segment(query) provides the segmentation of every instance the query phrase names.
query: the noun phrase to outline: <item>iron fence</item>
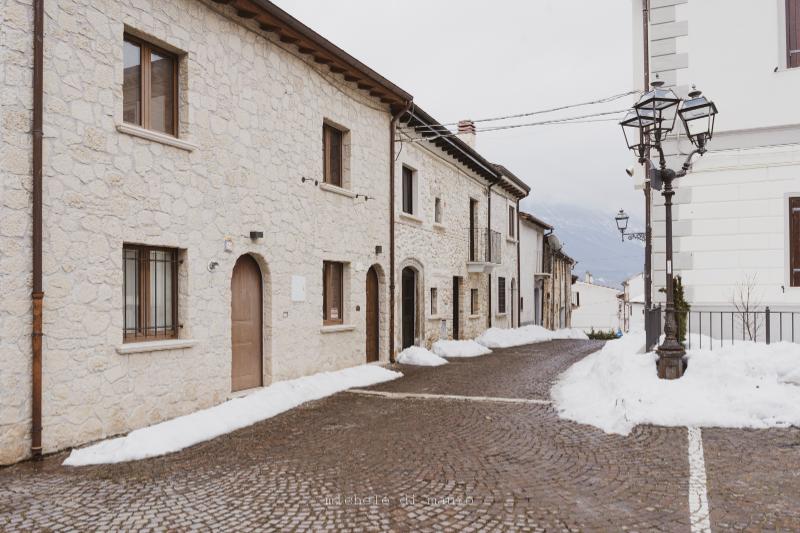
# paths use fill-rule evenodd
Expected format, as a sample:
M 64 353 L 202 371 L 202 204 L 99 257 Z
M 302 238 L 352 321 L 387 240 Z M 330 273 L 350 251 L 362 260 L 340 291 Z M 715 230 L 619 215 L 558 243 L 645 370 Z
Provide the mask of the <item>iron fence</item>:
M 773 342 L 800 342 L 800 311 L 786 310 L 773 311 L 768 307 L 758 310 L 692 310 L 687 313 L 686 318 L 685 344 L 687 348 L 708 349 L 733 345 L 737 342 L 753 341 L 769 344 Z

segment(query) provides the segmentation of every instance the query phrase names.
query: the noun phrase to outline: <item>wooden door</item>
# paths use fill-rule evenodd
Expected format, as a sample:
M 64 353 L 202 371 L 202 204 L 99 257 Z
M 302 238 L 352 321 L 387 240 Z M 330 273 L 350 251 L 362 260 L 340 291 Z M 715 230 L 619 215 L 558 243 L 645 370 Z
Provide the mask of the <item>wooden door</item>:
M 460 277 L 453 277 L 453 292 L 452 296 L 453 308 L 453 339 L 458 341 L 460 334 L 459 322 L 460 312 Z
M 415 336 L 416 292 L 416 276 L 414 270 L 408 267 L 402 270 L 402 348 L 404 349 L 410 346 L 414 345 Z
M 250 255 L 242 255 L 237 261 L 234 268 L 231 283 L 232 298 L 231 303 L 232 374 L 232 392 L 262 386 L 262 340 L 263 334 L 262 315 L 262 277 L 260 267 Z
M 374 362 L 379 360 L 379 285 L 378 276 L 374 266 L 368 270 L 366 280 L 366 358 L 367 362 Z

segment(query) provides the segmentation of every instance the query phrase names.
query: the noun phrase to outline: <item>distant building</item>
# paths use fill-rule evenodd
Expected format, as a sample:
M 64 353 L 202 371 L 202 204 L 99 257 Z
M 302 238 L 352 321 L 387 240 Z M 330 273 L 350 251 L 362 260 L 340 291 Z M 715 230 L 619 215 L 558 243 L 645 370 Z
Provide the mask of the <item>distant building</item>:
M 601 285 L 595 284 L 591 274 L 587 272 L 583 281 L 574 284 L 572 300 L 573 305 L 572 318 L 572 327 L 589 331 L 593 329 L 597 331 L 617 331 L 620 327 L 619 301 L 618 296 L 622 293 L 616 289 Z
M 562 244 L 554 233 L 550 233 L 544 240 L 543 253 L 543 269 L 545 276 L 543 285 L 544 293 L 542 312 L 542 324 L 545 328 L 552 329 L 567 328 L 572 326 L 572 285 L 575 279 L 572 274 L 572 270 L 576 262 L 564 252 Z
M 643 273 L 639 273 L 622 282 L 623 294 L 619 295 L 620 303 L 620 322 L 623 332 L 636 331 L 644 331 L 644 278 Z

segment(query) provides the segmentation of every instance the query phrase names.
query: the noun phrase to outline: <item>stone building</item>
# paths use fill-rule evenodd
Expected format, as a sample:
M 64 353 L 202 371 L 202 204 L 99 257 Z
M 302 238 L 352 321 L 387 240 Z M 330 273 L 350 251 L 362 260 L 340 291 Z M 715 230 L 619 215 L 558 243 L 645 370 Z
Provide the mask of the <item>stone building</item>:
M 397 258 L 395 273 L 399 298 L 396 304 L 396 344 L 400 349 L 415 344 L 429 345 L 439 339 L 467 339 L 476 337 L 488 326 L 512 327 L 512 318 L 517 315 L 517 294 L 512 292 L 517 274 L 516 208 L 518 200 L 528 195 L 529 187 L 502 167 L 490 163 L 475 150 L 474 126 L 467 121 L 460 123 L 460 135 L 453 135 L 421 108 L 415 106 L 400 119 L 404 127 L 399 137 L 402 143 L 395 170 L 398 199 L 395 206 L 395 227 Z M 495 280 L 493 296 L 492 276 Z
M 544 240 L 543 269 L 548 276 L 544 284 L 543 324 L 544 328 L 553 329 L 567 328 L 571 327 L 572 304 L 572 286 L 576 279 L 571 272 L 576 262 L 564 252 L 563 247 L 556 235 L 552 233 Z
M 392 328 L 400 332 L 401 306 L 392 325 L 390 301 L 398 297 L 404 259 L 424 261 L 453 242 L 418 236 L 438 231 L 428 219 L 397 227 L 398 242 L 424 243 L 395 250 L 390 213 L 396 123 L 411 107 L 410 95 L 269 2 L 185 0 L 154 1 L 114 0 L 48 2 L 41 19 L 33 15 L 42 0 L 20 0 L 5 7 L 0 25 L 1 147 L 0 213 L 0 464 L 114 435 L 216 404 L 244 390 L 316 372 L 391 358 Z M 402 182 L 402 160 L 425 169 L 424 209 L 433 210 L 431 195 L 443 194 L 445 235 L 464 241 L 463 214 L 444 168 L 478 197 L 491 183 L 497 210 L 507 209 L 528 192 L 522 183 L 488 164 L 460 140 L 456 156 L 432 140 L 401 155 L 395 182 Z M 447 264 L 421 264 L 426 288 L 448 289 L 442 280 L 463 276 L 463 291 L 474 286 L 467 261 L 458 260 L 450 271 Z M 513 242 L 503 241 L 503 273 L 512 278 Z M 481 322 L 464 317 L 464 336 L 479 333 Z M 397 256 L 395 296 L 390 289 L 392 256 Z M 425 325 L 414 338 L 420 344 L 432 339 Z M 43 48 L 33 45 L 42 20 Z M 404 237 L 407 228 L 419 235 Z

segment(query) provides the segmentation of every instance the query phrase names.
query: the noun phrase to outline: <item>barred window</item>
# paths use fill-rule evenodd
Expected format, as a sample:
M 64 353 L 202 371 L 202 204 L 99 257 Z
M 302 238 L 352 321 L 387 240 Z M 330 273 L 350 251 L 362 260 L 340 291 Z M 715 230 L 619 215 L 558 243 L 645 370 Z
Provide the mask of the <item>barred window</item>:
M 498 277 L 498 313 L 506 313 L 506 292 L 505 277 Z
M 124 341 L 129 342 L 159 339 L 177 338 L 177 301 L 178 289 L 177 276 L 178 254 L 176 249 L 127 244 L 123 245 L 123 277 Z

